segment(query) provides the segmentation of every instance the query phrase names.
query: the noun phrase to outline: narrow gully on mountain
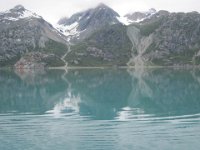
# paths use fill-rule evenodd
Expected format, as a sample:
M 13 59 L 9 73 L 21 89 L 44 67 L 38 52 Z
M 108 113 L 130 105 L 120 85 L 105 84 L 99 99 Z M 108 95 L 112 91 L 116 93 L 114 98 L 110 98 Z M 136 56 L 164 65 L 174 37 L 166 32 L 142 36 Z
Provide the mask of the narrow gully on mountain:
M 67 69 L 68 65 L 68 63 L 65 59 L 67 55 L 71 52 L 71 48 L 70 45 L 71 43 L 69 41 L 68 46 L 68 50 L 61 58 L 61 59 L 65 64 L 64 68 Z

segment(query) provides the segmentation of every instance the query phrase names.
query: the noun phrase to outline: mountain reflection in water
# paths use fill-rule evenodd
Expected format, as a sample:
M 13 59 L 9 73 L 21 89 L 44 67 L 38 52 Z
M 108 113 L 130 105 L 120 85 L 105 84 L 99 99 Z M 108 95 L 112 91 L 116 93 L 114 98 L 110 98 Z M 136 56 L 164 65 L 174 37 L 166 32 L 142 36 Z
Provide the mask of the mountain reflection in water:
M 14 71 L 0 71 L 0 149 L 5 150 L 15 149 L 16 150 L 27 149 L 34 150 L 38 149 L 47 150 L 55 149 L 64 150 L 67 148 L 71 150 L 91 149 L 120 150 L 141 149 L 152 150 L 156 149 L 169 150 L 175 150 L 179 149 L 186 150 L 195 150 L 200 148 L 199 140 L 200 136 L 200 70 L 150 69 L 110 69 L 81 69 L 64 71 L 60 70 L 33 71 L 29 70 L 24 71 L 18 70 Z
M 1 71 L 0 74 L 0 113 L 7 113 L 13 112 L 20 113 L 36 113 L 43 114 L 47 112 L 56 113 L 56 111 L 64 114 L 70 111 L 76 111 L 81 116 L 87 116 L 96 119 L 112 119 L 119 118 L 120 111 L 128 110 L 135 110 L 132 112 L 139 114 L 145 114 L 162 116 L 195 114 L 200 112 L 200 71 L 192 70 L 191 71 L 185 70 L 154 69 L 142 70 L 128 70 L 123 69 L 119 70 L 85 70 L 69 70 L 67 73 L 63 71 L 53 70 L 27 73 L 21 72 Z

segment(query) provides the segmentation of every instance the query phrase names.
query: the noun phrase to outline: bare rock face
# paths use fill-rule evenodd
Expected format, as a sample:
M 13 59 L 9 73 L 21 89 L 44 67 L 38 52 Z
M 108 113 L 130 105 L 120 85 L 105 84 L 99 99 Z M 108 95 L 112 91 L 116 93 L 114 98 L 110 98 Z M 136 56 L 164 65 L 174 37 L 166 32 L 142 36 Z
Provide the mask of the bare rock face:
M 42 62 L 43 55 L 40 53 L 30 53 L 28 54 L 23 57 L 15 64 L 15 68 L 20 69 L 41 69 L 39 68 L 43 69 L 45 67 L 45 63 Z
M 49 66 L 53 66 L 54 63 L 55 64 L 57 64 L 59 66 L 63 66 L 65 65 L 63 61 L 60 58 L 53 54 L 46 54 L 38 52 L 32 52 L 27 54 L 26 54 L 18 61 L 17 62 L 14 66 L 16 69 L 44 69 L 44 68 Z M 52 65 L 52 61 L 53 63 Z

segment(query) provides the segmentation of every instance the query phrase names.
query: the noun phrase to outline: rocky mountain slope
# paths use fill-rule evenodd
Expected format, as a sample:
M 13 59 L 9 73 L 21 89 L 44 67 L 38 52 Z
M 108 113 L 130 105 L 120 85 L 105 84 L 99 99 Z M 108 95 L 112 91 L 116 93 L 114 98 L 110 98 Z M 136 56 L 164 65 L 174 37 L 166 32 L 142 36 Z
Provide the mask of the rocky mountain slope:
M 163 10 L 158 12 L 154 9 L 144 12 L 137 12 L 128 14 L 123 17 L 106 5 L 101 4 L 96 7 L 73 15 L 69 18 L 64 18 L 60 20 L 56 29 L 41 17 L 27 10 L 22 6 L 18 6 L 6 12 L 0 13 L 0 66 L 14 66 L 17 68 L 25 67 L 30 68 L 50 66 L 123 66 L 135 67 L 154 66 L 187 66 L 200 65 L 200 15 L 198 12 L 182 13 L 171 13 Z
M 55 29 L 54 29 L 52 25 L 47 22 L 41 17 L 36 14 L 31 12 L 32 11 L 26 10 L 23 6 L 19 5 L 8 11 L 0 13 L 0 66 L 13 66 L 20 58 L 29 53 L 34 55 L 35 52 L 39 52 L 43 55 L 47 55 L 46 58 L 51 58 L 51 61 L 55 61 L 55 63 L 51 63 L 51 65 L 56 66 L 61 66 L 65 63 L 59 58 L 68 50 L 67 46 L 66 37 L 64 36 Z M 26 65 L 26 61 L 22 63 L 17 63 L 22 65 L 15 67 L 23 67 Z M 48 59 L 44 62 L 44 66 L 49 66 Z M 30 68 L 30 65 L 25 66 Z
M 93 65 L 93 66 L 100 65 L 105 66 L 109 65 L 126 66 L 142 67 L 147 66 L 185 66 L 200 65 L 200 14 L 196 12 L 186 13 L 170 13 L 166 11 L 161 11 L 152 13 L 145 17 L 144 21 L 137 22 L 127 25 L 123 25 L 120 23 L 98 30 L 88 37 L 83 41 L 71 47 L 72 50 L 66 58 L 70 65 L 88 66 Z

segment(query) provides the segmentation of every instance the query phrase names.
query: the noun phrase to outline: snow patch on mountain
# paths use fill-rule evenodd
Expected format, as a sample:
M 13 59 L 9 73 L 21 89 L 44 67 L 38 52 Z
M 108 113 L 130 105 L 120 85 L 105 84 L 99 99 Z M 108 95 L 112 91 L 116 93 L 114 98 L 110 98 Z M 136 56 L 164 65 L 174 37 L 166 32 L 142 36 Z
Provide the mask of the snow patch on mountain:
M 130 20 L 128 18 L 121 16 L 116 18 L 120 21 L 118 22 L 120 22 L 125 25 L 129 25 L 130 24 Z
M 134 20 L 131 20 L 124 16 L 119 16 L 121 17 L 117 17 L 117 18 L 119 21 L 120 22 L 125 25 L 129 25 L 133 23 L 137 23 L 142 21 L 146 19 L 146 18 Z
M 66 25 L 60 24 L 62 25 L 56 25 L 56 29 L 57 29 L 65 35 L 67 36 L 72 35 L 74 35 L 78 33 L 77 29 L 78 23 L 79 22 L 74 22 L 74 23 L 70 25 Z
M 37 14 L 32 12 L 28 10 L 25 10 L 19 17 L 19 19 L 28 18 L 32 17 L 35 18 L 41 18 L 41 16 L 37 15 Z
M 118 20 L 122 23 L 126 25 L 132 24 L 133 23 L 137 23 L 145 20 L 150 18 L 158 12 L 154 9 L 152 8 L 147 11 L 139 12 L 135 12 L 127 14 L 124 16 L 119 17 Z
M 75 38 L 79 39 L 80 34 L 86 30 L 81 31 L 77 31 L 79 30 L 77 29 L 79 24 L 77 23 L 79 22 L 74 22 L 73 24 L 69 25 L 63 25 L 63 24 L 61 25 L 57 24 L 54 26 L 55 30 L 56 28 L 58 32 L 59 30 L 59 32 L 67 37 L 67 41 L 69 42 L 70 41 L 72 37 L 77 37 Z

